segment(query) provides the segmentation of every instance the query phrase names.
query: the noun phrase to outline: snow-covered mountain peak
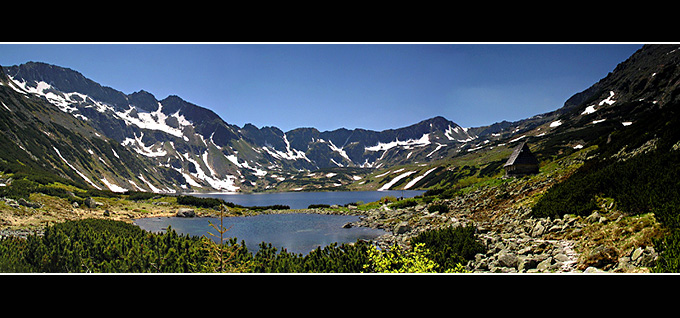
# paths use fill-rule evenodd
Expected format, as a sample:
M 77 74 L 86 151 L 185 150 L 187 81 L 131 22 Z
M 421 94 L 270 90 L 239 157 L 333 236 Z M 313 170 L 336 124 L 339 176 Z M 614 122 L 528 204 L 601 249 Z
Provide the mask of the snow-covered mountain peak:
M 265 189 L 285 180 L 285 174 L 328 168 L 383 168 L 401 164 L 430 161 L 453 156 L 470 148 L 475 140 L 481 138 L 480 132 L 465 128 L 439 115 L 406 127 L 381 131 L 340 129 L 321 132 L 313 128 L 302 128 L 284 132 L 277 128 L 267 126 L 260 128 L 248 124 L 241 128 L 227 123 L 211 110 L 188 102 L 174 94 L 159 101 L 152 93 L 142 90 L 127 94 L 100 85 L 71 70 L 42 64 L 27 63 L 4 68 L 11 77 L 16 90 L 41 97 L 61 111 L 69 114 L 98 130 L 100 135 L 110 138 L 159 169 L 165 169 L 170 177 L 154 177 L 155 172 L 140 174 L 136 180 L 117 181 L 110 177 L 105 179 L 112 184 L 131 183 L 136 189 L 147 187 L 152 191 L 156 189 L 176 189 L 180 191 L 227 191 Z M 102 180 L 93 176 L 92 180 Z

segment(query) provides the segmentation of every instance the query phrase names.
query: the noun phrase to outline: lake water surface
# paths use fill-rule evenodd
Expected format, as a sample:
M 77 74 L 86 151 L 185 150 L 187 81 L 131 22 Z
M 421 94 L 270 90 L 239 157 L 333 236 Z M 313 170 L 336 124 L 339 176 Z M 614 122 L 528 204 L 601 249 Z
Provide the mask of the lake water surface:
M 344 224 L 359 220 L 358 216 L 329 215 L 297 213 L 290 214 L 266 214 L 244 217 L 232 217 L 224 218 L 224 228 L 230 228 L 224 235 L 228 237 L 236 237 L 239 243 L 244 240 L 249 250 L 254 253 L 258 250 L 261 242 L 270 243 L 279 249 L 284 248 L 289 252 L 306 254 L 318 247 L 324 247 L 332 243 L 351 243 L 361 239 L 371 240 L 388 232 L 382 230 L 358 227 L 343 228 Z M 387 196 L 410 198 L 423 193 L 425 191 L 412 190 L 404 191 L 358 191 L 336 192 L 294 192 L 247 194 L 227 194 L 223 193 L 205 194 L 191 194 L 197 197 L 208 197 L 219 198 L 243 206 L 258 206 L 287 205 L 294 209 L 304 209 L 313 204 L 341 205 L 361 201 L 366 203 L 377 201 L 381 198 Z M 177 233 L 198 236 L 209 236 L 207 231 L 218 234 L 208 223 L 219 225 L 219 218 L 187 218 L 165 217 L 163 218 L 148 218 L 135 220 L 135 224 L 148 231 L 159 232 L 171 226 Z
M 389 232 L 381 230 L 361 227 L 343 228 L 344 224 L 358 220 L 359 216 L 329 215 L 297 213 L 289 214 L 265 214 L 242 217 L 223 217 L 223 226 L 230 229 L 223 235 L 227 237 L 236 237 L 239 243 L 245 241 L 246 246 L 252 253 L 256 253 L 261 242 L 270 243 L 280 251 L 284 247 L 288 252 L 306 254 L 318 247 L 324 247 L 335 242 L 340 244 L 355 242 L 359 239 L 371 240 Z M 134 223 L 147 231 L 156 232 L 162 232 L 169 226 L 178 233 L 188 235 L 210 237 L 219 242 L 219 233 L 208 222 L 219 226 L 220 222 L 219 218 L 198 217 L 194 218 L 160 217 L 136 219 Z M 209 236 L 208 232 L 214 233 L 216 237 Z

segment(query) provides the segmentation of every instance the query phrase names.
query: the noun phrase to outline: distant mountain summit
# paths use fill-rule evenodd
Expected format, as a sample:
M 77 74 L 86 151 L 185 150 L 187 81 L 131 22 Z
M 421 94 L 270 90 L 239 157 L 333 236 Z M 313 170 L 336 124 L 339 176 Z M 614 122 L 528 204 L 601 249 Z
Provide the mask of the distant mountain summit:
M 38 62 L 29 62 L 21 65 L 5 67 L 6 81 L 22 93 L 38 97 L 48 103 L 43 107 L 56 109 L 77 119 L 79 123 L 90 127 L 104 138 L 109 138 L 137 155 L 136 158 L 154 167 L 163 167 L 166 171 L 165 176 L 145 177 L 145 181 L 153 178 L 157 183 L 149 183 L 138 180 L 116 180 L 116 189 L 155 191 L 255 191 L 270 188 L 293 173 L 338 167 L 367 168 L 382 168 L 404 163 L 429 161 L 455 154 L 468 142 L 477 138 L 475 134 L 442 117 L 435 117 L 407 127 L 382 131 L 341 129 L 321 132 L 314 128 L 300 128 L 285 132 L 275 127 L 256 127 L 250 123 L 240 127 L 229 124 L 211 110 L 188 102 L 173 94 L 159 101 L 153 94 L 143 90 L 130 94 L 125 94 L 112 88 L 103 86 L 70 69 Z M 129 187 L 132 181 L 137 187 Z
M 615 70 L 591 87 L 574 95 L 555 111 L 512 122 L 503 121 L 486 126 L 464 128 L 441 116 L 420 121 L 410 126 L 380 131 L 341 128 L 331 131 L 320 131 L 314 128 L 298 128 L 285 132 L 276 127 L 259 127 L 249 124 L 240 127 L 227 122 L 210 109 L 190 103 L 175 94 L 160 100 L 143 89 L 129 95 L 101 85 L 68 68 L 36 62 L 3 67 L 0 76 L 0 120 L 3 130 L 0 134 L 0 161 L 8 171 L 18 169 L 23 164 L 101 189 L 161 192 L 224 191 L 262 191 L 307 178 L 305 190 L 324 189 L 344 186 L 360 180 L 374 170 L 406 165 L 435 166 L 440 160 L 497 147 L 510 147 L 529 140 L 542 144 L 544 156 L 587 145 L 600 136 L 635 123 L 641 114 L 678 101 L 680 95 L 677 45 L 647 45 L 617 66 Z M 446 169 L 428 168 L 429 177 L 418 182 L 408 182 L 408 186 L 432 186 L 426 180 L 440 180 Z M 414 172 L 402 181 L 425 177 Z

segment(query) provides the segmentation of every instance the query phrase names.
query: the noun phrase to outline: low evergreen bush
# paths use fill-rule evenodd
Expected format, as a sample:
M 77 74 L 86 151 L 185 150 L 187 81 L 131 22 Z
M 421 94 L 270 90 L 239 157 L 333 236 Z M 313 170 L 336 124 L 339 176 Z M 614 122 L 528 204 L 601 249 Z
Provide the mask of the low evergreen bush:
M 369 242 L 359 240 L 355 243 L 331 244 L 323 248 L 319 247 L 306 255 L 290 253 L 284 249 L 278 250 L 269 243 L 262 242 L 254 255 L 245 248 L 245 242 L 237 243 L 237 238 L 226 239 L 223 248 L 229 256 L 228 263 L 217 262 L 215 258 L 217 247 L 216 243 L 206 237 L 178 235 L 171 227 L 165 233 L 151 233 L 131 224 L 107 219 L 88 219 L 48 225 L 43 235 L 30 235 L 26 238 L 8 236 L 0 239 L 0 272 L 23 273 L 180 273 L 213 272 L 216 264 L 223 264 L 223 269 L 237 269 L 243 272 L 256 273 L 350 273 L 371 272 L 369 251 L 374 248 Z M 471 239 L 469 230 L 456 229 L 421 235 L 421 240 L 428 252 L 424 254 L 417 251 L 407 252 L 403 255 L 426 257 L 437 263 L 437 271 L 460 271 L 460 262 L 472 256 L 480 248 Z M 417 265 L 408 271 L 423 269 Z
M 483 244 L 476 239 L 475 234 L 476 226 L 456 227 L 451 226 L 437 230 L 426 231 L 411 239 L 411 245 L 423 243 L 425 248 L 430 251 L 429 257 L 440 266 L 440 270 L 443 271 L 456 269 L 461 264 L 465 264 L 468 260 L 473 260 L 476 254 L 481 253 L 486 253 L 486 249 Z
M 399 209 L 417 206 L 418 202 L 414 199 L 403 199 L 405 200 L 400 200 L 390 204 L 388 206 L 393 209 Z

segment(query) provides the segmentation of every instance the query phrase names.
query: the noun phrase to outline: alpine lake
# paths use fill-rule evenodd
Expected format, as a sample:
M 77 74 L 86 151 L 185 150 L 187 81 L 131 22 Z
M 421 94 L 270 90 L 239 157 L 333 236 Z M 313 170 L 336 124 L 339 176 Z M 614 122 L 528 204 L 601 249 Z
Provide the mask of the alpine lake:
M 318 247 L 322 248 L 333 243 L 352 243 L 360 239 L 371 240 L 388 233 L 385 230 L 361 227 L 343 228 L 345 224 L 359 220 L 360 216 L 348 215 L 333 215 L 309 213 L 283 213 L 281 214 L 261 214 L 250 216 L 226 217 L 222 220 L 223 226 L 229 230 L 224 233 L 225 238 L 236 238 L 239 242 L 244 241 L 247 247 L 252 253 L 256 253 L 261 242 L 270 243 L 278 249 L 285 249 L 289 252 L 305 255 Z M 292 209 L 305 209 L 313 204 L 342 205 L 362 201 L 366 203 L 377 201 L 386 196 L 411 198 L 425 192 L 416 190 L 389 190 L 385 191 L 312 192 L 290 192 L 246 194 L 234 193 L 191 194 L 197 197 L 206 197 L 217 198 L 246 207 L 255 206 L 288 205 Z M 188 218 L 178 217 L 139 218 L 133 223 L 145 230 L 153 232 L 163 232 L 169 227 L 179 234 L 198 236 L 209 236 L 209 232 L 215 235 L 212 239 L 219 240 L 219 234 L 210 224 L 220 225 L 220 219 L 209 217 Z

